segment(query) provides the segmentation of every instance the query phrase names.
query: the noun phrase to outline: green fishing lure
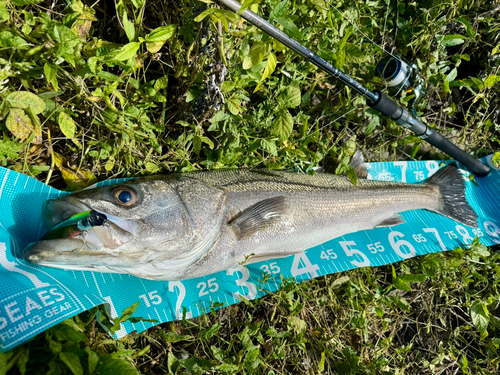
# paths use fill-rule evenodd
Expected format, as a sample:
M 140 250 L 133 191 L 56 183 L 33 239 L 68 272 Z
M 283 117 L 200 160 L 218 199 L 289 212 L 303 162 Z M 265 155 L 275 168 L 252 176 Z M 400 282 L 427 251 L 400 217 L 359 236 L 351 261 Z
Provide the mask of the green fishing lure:
M 92 228 L 92 227 L 105 225 L 107 221 L 107 216 L 94 210 L 84 212 L 79 213 L 72 216 L 66 220 L 58 224 L 49 231 L 42 239 L 43 240 L 59 239 L 81 233 Z

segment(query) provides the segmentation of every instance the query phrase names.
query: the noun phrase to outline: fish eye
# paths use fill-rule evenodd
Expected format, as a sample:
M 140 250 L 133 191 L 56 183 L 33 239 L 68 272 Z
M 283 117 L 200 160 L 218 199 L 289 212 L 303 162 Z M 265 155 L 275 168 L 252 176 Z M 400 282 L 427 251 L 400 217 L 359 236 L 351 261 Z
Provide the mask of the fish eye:
M 138 197 L 137 193 L 133 190 L 129 188 L 120 188 L 114 192 L 114 197 L 116 202 L 121 205 L 124 206 L 131 206 L 138 202 Z

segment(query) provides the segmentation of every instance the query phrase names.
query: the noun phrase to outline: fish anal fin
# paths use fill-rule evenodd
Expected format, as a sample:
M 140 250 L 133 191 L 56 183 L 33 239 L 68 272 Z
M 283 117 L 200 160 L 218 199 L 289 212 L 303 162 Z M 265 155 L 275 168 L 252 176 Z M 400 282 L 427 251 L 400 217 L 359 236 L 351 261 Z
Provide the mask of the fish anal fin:
M 243 240 L 252 236 L 256 233 L 267 229 L 280 220 L 287 209 L 286 199 L 282 196 L 277 196 L 279 197 L 270 198 L 256 203 L 245 210 L 229 223 L 233 228 L 238 239 L 239 240 Z
M 290 256 L 294 254 L 295 253 L 284 253 L 286 254 L 280 253 L 262 253 L 264 254 L 252 255 L 252 256 L 248 258 L 247 263 L 249 264 L 276 259 L 285 258 Z
M 389 227 L 405 223 L 406 221 L 398 214 L 396 214 L 392 216 L 383 220 L 383 221 L 376 225 L 375 228 L 385 227 Z

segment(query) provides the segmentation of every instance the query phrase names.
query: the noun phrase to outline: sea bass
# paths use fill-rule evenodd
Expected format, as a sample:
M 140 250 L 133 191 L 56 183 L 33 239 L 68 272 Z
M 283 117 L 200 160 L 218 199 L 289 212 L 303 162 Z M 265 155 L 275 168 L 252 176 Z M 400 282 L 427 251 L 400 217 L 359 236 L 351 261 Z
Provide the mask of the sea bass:
M 49 229 L 75 215 L 91 211 L 103 215 L 99 224 L 60 238 L 48 238 L 30 245 L 25 254 L 25 259 L 36 264 L 66 269 L 124 273 L 155 280 L 180 280 L 198 277 L 222 271 L 245 261 L 249 263 L 296 254 L 340 236 L 357 231 L 404 223 L 399 213 L 409 210 L 424 209 L 443 215 L 468 226 L 477 227 L 477 215 L 465 200 L 465 179 L 455 166 L 451 165 L 438 171 L 423 183 L 413 184 L 361 180 L 355 185 L 346 177 L 317 172 L 314 176 L 283 171 L 247 170 L 210 171 L 147 177 L 134 179 L 122 184 L 89 189 L 46 202 L 43 208 L 43 217 Z

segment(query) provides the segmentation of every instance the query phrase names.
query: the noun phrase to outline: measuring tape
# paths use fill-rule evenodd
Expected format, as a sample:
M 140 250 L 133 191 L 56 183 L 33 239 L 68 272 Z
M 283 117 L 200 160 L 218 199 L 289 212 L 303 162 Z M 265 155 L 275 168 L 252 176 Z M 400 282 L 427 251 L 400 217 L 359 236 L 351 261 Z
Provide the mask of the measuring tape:
M 108 310 L 113 318 L 119 316 L 124 309 L 140 300 L 140 304 L 134 315 L 157 322 L 123 323 L 114 336 L 120 338 L 135 330 L 140 332 L 160 323 L 196 317 L 206 312 L 240 302 L 242 298 L 252 300 L 278 290 L 282 278 L 294 278 L 299 281 L 362 267 L 385 265 L 421 255 L 449 250 L 459 247 L 468 247 L 477 236 L 485 246 L 500 244 L 500 172 L 493 164 L 490 156 L 483 159 L 491 168 L 490 174 L 473 182 L 468 177 L 468 172 L 462 170 L 466 183 L 466 198 L 479 217 L 477 228 L 467 227 L 443 216 L 423 210 L 409 211 L 401 214 L 406 223 L 401 225 L 348 234 L 296 255 L 233 268 L 207 276 L 183 281 L 153 281 L 122 274 L 108 274 L 86 271 L 67 271 L 30 264 L 22 259 L 22 252 L 26 245 L 41 238 L 47 229 L 40 215 L 43 202 L 66 194 L 25 175 L 0 167 L 0 273 L 4 286 L 0 291 L 0 343 L 2 351 L 9 350 L 44 330 L 69 317 L 103 303 L 107 304 Z M 369 179 L 413 183 L 425 180 L 447 162 L 427 161 L 385 162 L 369 164 Z M 99 183 L 98 186 L 120 183 L 127 179 L 116 179 Z

